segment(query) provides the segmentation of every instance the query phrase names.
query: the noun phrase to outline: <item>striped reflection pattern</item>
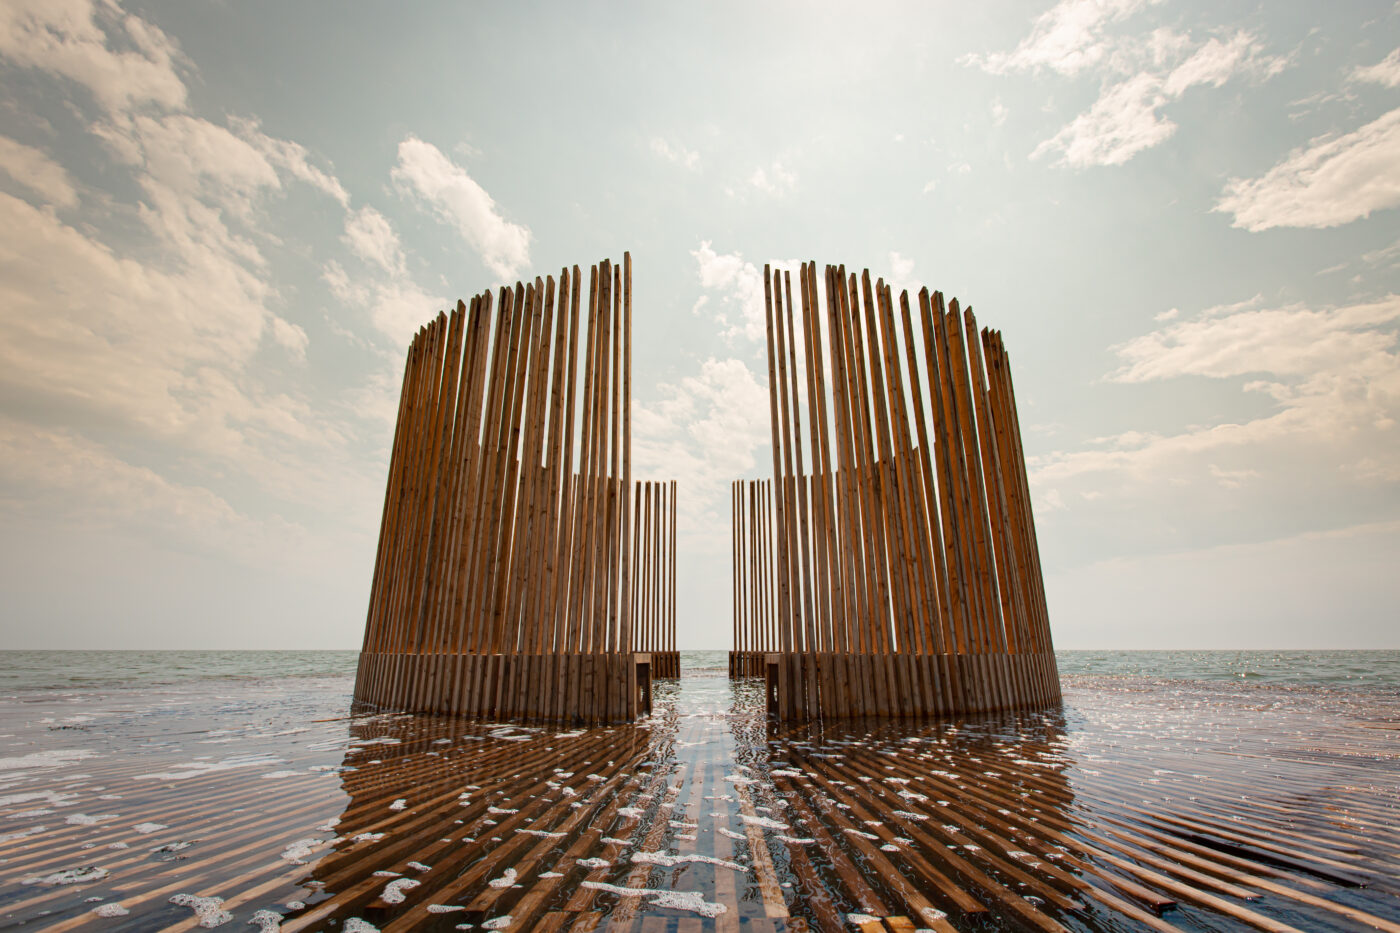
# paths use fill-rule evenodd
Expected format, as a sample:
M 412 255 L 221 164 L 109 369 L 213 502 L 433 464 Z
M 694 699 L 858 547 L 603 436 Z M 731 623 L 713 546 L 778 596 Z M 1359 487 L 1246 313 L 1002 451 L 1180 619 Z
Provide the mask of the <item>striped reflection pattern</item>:
M 631 477 L 631 258 L 591 266 L 586 292 L 578 265 L 554 276 L 501 288 L 495 300 L 489 290 L 419 330 L 408 350 L 355 695 L 357 702 L 388 709 L 536 720 L 630 720 L 649 708 L 650 671 L 639 648 L 675 648 L 664 628 L 659 597 L 645 588 L 643 641 L 635 638 L 639 557 L 651 581 L 665 561 L 660 535 L 638 542 L 641 487 Z
M 736 645 L 730 668 L 734 677 L 763 673 L 769 680 L 769 711 L 783 719 L 853 716 L 940 716 L 1056 703 L 1060 695 L 1009 362 L 1000 332 L 978 329 L 974 315 L 938 292 L 919 291 L 915 307 L 905 290 L 896 309 L 890 285 L 828 264 L 825 271 L 823 312 L 815 263 L 803 263 L 795 293 L 790 274 L 765 267 L 765 301 L 773 475 L 771 482 L 733 486 Z

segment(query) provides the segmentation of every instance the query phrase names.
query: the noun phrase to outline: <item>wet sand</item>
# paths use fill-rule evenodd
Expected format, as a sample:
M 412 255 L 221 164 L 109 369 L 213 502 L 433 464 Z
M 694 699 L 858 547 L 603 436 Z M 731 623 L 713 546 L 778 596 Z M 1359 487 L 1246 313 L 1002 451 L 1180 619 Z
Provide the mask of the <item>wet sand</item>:
M 764 722 L 758 682 L 733 684 L 717 669 L 658 684 L 654 716 L 640 724 L 587 730 L 541 729 L 405 716 L 347 717 L 350 682 L 340 677 L 78 692 L 25 692 L 0 701 L 0 926 L 128 930 L 226 928 L 301 930 L 603 929 L 661 930 L 1400 930 L 1400 700 L 1383 692 L 1261 687 L 1119 678 L 1067 678 L 1064 710 L 951 724 L 869 723 L 774 729 Z

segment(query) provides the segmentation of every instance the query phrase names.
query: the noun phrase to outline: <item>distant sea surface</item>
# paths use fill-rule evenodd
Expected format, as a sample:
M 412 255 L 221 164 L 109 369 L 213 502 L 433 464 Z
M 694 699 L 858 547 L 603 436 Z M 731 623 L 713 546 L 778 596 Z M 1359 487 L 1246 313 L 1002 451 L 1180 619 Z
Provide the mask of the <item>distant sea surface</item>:
M 0 651 L 0 692 L 46 689 L 104 689 L 181 683 L 198 680 L 228 680 L 350 677 L 356 671 L 357 651 L 21 651 Z M 1290 685 L 1349 686 L 1400 691 L 1400 650 L 1336 651 L 1120 651 L 1065 650 L 1057 653 L 1062 675 Z M 726 669 L 727 651 L 683 651 L 681 664 L 685 670 Z

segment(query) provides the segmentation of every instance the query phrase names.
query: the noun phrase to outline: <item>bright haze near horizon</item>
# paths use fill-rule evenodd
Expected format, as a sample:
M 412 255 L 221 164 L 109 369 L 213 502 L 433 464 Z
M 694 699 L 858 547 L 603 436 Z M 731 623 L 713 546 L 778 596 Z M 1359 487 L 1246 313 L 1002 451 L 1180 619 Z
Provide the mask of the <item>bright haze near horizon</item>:
M 679 638 L 681 648 L 727 648 L 730 630 L 729 481 L 771 476 L 762 266 L 811 259 L 954 295 L 1005 336 L 1014 371 L 1054 634 L 1059 648 L 1396 648 L 1400 599 L 1400 8 L 1392 4 L 1101 2 L 862 4 L 523 4 L 5 0 L 0 15 L 0 640 L 5 648 L 352 648 L 360 645 L 406 341 L 440 310 L 483 289 L 631 253 L 634 261 L 634 478 L 680 481 Z

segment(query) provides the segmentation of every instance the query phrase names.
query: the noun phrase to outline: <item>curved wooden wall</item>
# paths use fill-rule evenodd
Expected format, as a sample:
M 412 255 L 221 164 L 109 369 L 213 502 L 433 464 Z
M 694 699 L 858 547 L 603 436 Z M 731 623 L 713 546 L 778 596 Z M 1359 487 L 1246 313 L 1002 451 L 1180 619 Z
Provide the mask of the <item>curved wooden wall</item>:
M 481 294 L 418 331 L 409 349 L 392 452 L 365 635 L 355 691 L 356 701 L 385 708 L 507 718 L 600 721 L 632 719 L 649 706 L 649 668 L 639 667 L 634 635 L 636 528 L 631 462 L 631 262 L 627 254 L 620 268 L 605 260 L 590 269 L 586 316 L 579 311 L 584 289 L 578 265 L 542 280 Z
M 897 314 L 889 285 L 827 265 L 822 308 L 814 262 L 799 269 L 799 313 L 794 315 L 791 276 L 764 268 L 774 481 L 734 485 L 735 648 L 730 673 L 768 675 L 773 712 L 784 717 L 942 715 L 1054 703 L 1060 695 L 1009 363 L 999 331 L 979 330 L 971 312 L 923 288 L 913 308 L 907 291 L 900 294 Z

